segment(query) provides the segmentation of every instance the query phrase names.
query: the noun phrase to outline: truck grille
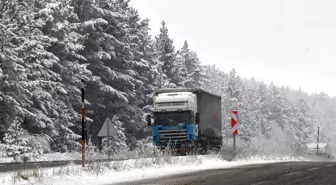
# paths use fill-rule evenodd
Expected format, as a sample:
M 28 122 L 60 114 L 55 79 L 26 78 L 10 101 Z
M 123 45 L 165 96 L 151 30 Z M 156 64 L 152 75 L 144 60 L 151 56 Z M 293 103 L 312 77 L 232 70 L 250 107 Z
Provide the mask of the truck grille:
M 170 142 L 174 143 L 175 142 L 182 142 L 187 140 L 187 130 L 185 129 L 181 129 L 183 130 L 160 130 L 159 132 L 160 142 L 163 143 Z

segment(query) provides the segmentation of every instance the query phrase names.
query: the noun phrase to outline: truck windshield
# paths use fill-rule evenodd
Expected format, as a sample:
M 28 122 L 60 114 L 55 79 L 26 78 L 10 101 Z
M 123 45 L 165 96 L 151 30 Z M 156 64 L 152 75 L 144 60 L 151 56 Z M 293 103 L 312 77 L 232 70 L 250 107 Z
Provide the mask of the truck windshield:
M 178 112 L 162 112 L 154 113 L 154 124 L 157 125 L 171 126 L 181 124 L 186 124 L 191 122 L 191 111 L 182 111 Z

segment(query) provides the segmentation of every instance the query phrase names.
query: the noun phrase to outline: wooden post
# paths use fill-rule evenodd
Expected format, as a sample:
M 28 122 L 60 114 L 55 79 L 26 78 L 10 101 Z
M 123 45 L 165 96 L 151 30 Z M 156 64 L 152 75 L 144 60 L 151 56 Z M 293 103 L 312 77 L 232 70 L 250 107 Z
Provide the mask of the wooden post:
M 319 141 L 319 127 L 318 127 L 317 140 L 317 149 L 316 153 L 318 154 L 318 153 L 319 145 L 318 147 Z
M 82 114 L 82 166 L 85 167 L 85 110 L 84 93 L 85 89 L 84 88 L 84 79 L 80 80 L 82 81 L 82 90 L 81 88 L 82 96 L 82 112 L 81 110 Z
M 110 122 L 108 122 L 107 127 L 107 131 L 108 143 L 107 147 L 108 145 L 108 160 L 110 160 L 110 131 L 109 133 L 110 129 L 109 128 Z

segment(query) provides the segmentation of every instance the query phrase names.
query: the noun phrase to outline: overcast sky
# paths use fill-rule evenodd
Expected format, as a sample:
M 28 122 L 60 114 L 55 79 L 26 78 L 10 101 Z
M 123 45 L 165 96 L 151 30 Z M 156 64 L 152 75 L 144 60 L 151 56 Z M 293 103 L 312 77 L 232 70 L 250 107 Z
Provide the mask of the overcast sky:
M 131 5 L 138 9 L 141 17 L 150 19 L 151 34 L 158 34 L 161 20 L 165 20 L 170 35 L 173 39 L 177 49 L 182 47 L 184 40 L 187 40 L 191 49 L 196 51 L 204 64 L 215 64 L 222 70 L 227 72 L 234 68 L 240 76 L 248 78 L 253 77 L 259 80 L 263 80 L 267 83 L 273 82 L 278 85 L 287 85 L 297 90 L 301 85 L 302 90 L 309 93 L 318 92 L 324 92 L 336 97 L 336 17 L 336 0 L 211 0 L 207 1 L 195 0 L 132 0 Z

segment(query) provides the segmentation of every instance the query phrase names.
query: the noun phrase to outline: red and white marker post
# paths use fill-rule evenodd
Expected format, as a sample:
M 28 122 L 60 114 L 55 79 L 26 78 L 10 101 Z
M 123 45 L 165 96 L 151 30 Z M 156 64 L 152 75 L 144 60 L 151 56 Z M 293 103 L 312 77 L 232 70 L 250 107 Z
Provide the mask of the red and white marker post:
M 81 109 L 82 117 L 81 115 L 82 121 L 82 166 L 85 167 L 85 138 L 86 140 L 85 135 L 86 130 L 85 127 L 85 101 L 84 96 L 85 90 L 84 79 L 82 79 L 81 82 L 82 82 L 82 86 L 81 90 L 82 94 L 82 111 Z
M 235 138 L 238 133 L 238 111 L 236 110 L 232 110 L 231 119 L 231 126 L 233 137 L 233 147 L 235 153 L 236 151 L 236 138 Z

